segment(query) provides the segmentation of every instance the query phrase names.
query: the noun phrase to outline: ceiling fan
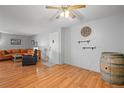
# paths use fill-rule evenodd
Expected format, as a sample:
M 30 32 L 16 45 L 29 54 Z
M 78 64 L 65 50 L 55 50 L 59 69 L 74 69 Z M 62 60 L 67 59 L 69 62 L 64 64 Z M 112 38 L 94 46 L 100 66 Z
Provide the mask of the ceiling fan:
M 87 6 L 85 5 L 62 5 L 60 6 L 46 6 L 47 9 L 52 9 L 59 10 L 57 12 L 53 17 L 56 19 L 58 19 L 62 17 L 67 18 L 71 17 L 73 19 L 77 17 L 79 20 L 81 16 L 81 14 L 78 10 L 77 12 L 77 9 L 85 8 Z

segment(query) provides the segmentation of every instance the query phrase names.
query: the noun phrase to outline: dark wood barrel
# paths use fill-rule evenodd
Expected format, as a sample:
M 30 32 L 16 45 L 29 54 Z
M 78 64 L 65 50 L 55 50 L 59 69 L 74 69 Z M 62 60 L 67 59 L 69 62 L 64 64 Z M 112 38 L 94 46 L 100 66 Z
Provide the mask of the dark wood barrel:
M 103 52 L 101 56 L 100 65 L 100 69 L 102 76 L 103 79 L 108 82 L 112 84 L 124 84 L 124 55 L 119 53 L 111 52 Z

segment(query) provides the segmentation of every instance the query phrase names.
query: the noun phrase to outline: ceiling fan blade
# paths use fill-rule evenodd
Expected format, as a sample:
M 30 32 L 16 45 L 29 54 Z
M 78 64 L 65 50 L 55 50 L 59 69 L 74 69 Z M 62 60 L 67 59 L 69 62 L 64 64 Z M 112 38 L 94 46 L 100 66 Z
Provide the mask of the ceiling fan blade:
M 75 10 L 71 10 L 70 12 L 74 14 L 76 17 L 76 18 L 80 20 L 80 21 L 83 20 L 83 16 L 79 11 Z
M 76 17 L 71 11 L 69 15 L 72 19 L 76 18 Z
M 57 11 L 50 19 L 51 21 L 55 19 L 58 19 L 60 16 L 60 11 Z
M 47 9 L 57 9 L 61 10 L 61 7 L 50 6 L 46 6 Z
M 85 5 L 71 5 L 73 6 L 69 6 L 69 10 L 80 9 L 81 8 L 85 8 L 87 6 Z
M 56 19 L 59 19 L 60 17 L 60 15 L 56 16 Z

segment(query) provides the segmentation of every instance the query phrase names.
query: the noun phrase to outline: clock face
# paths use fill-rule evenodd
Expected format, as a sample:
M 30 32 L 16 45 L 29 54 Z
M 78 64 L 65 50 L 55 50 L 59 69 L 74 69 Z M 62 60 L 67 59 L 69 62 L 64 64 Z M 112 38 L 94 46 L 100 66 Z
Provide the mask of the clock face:
M 87 26 L 86 26 L 82 28 L 81 31 L 81 35 L 84 37 L 88 37 L 91 33 L 91 28 Z

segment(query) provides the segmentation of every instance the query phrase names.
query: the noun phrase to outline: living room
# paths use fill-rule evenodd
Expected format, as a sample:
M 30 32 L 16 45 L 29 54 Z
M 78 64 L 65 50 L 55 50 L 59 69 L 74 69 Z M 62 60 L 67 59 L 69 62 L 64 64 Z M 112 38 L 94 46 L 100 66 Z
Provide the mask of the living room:
M 124 87 L 124 66 L 123 68 L 124 60 L 124 31 L 124 18 L 123 20 L 124 12 L 124 6 L 118 5 L 78 5 L 73 7 L 69 6 L 43 5 L 1 5 L 0 8 L 0 70 L 0 87 L 4 87 L 15 88 L 17 87 L 22 88 L 34 88 L 48 87 L 61 88 L 65 87 L 74 88 L 103 88 Z M 71 14 L 66 17 L 67 7 L 71 7 L 68 12 L 73 14 Z M 115 61 L 113 57 L 117 56 Z M 117 62 L 116 64 L 112 65 L 112 63 Z M 63 9 L 63 12 L 58 10 Z M 113 61 L 107 61 L 111 59 Z M 113 66 L 115 67 L 111 67 L 110 64 Z M 64 16 L 61 14 L 64 13 Z M 37 61 L 35 58 L 36 55 Z M 37 52 L 34 51 L 37 50 Z

